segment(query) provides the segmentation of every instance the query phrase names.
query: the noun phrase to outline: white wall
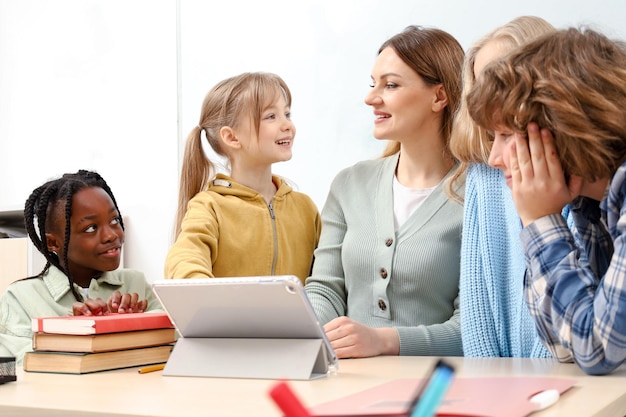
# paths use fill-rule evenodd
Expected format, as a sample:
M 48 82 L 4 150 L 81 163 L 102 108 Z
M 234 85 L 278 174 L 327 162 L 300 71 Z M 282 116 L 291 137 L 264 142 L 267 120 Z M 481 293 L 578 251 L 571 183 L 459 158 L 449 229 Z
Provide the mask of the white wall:
M 114 191 L 122 212 L 128 220 L 125 266 L 144 270 L 151 279 L 160 278 L 168 242 L 171 219 L 175 208 L 177 187 L 177 140 L 176 2 L 161 0 L 0 0 L 0 208 L 22 208 L 25 200 L 34 188 L 52 177 L 83 168 L 96 170 L 102 174 Z
M 586 0 L 528 0 L 521 2 L 504 2 L 496 0 L 436 0 L 290 0 L 262 2 L 242 1 L 222 2 L 218 5 L 200 0 L 181 0 L 182 76 L 182 128 L 185 134 L 198 122 L 201 100 L 210 87 L 223 78 L 245 71 L 261 70 L 275 72 L 284 78 L 293 93 L 292 116 L 297 128 L 293 160 L 275 165 L 274 171 L 295 181 L 301 191 L 309 193 L 321 209 L 324 203 L 330 182 L 338 170 L 357 161 L 376 156 L 384 145 L 372 138 L 373 117 L 371 110 L 363 103 L 370 81 L 370 72 L 378 49 L 382 42 L 411 24 L 440 27 L 454 35 L 465 49 L 485 33 L 519 15 L 530 14 L 541 16 L 558 27 L 585 23 L 595 25 L 609 35 L 625 38 L 626 3 L 621 0 L 590 1 Z
M 21 207 L 31 189 L 51 177 L 81 168 L 98 170 L 109 182 L 128 221 L 125 266 L 144 270 L 150 280 L 161 278 L 164 257 L 169 246 L 177 193 L 179 159 L 187 132 L 197 123 L 202 97 L 218 80 L 245 71 L 272 71 L 284 77 L 294 96 L 292 112 L 298 130 L 292 161 L 275 165 L 275 172 L 291 179 L 322 208 L 330 182 L 338 170 L 360 160 L 377 156 L 383 145 L 371 137 L 372 115 L 362 101 L 368 89 L 370 70 L 380 43 L 410 24 L 432 25 L 451 32 L 465 48 L 486 32 L 521 14 L 540 15 L 558 27 L 591 23 L 609 35 L 626 39 L 626 4 L 621 0 L 584 1 L 580 0 L 531 0 L 506 4 L 497 0 L 439 0 L 268 0 L 263 2 L 240 0 L 219 2 L 199 0 L 0 0 L 0 209 Z

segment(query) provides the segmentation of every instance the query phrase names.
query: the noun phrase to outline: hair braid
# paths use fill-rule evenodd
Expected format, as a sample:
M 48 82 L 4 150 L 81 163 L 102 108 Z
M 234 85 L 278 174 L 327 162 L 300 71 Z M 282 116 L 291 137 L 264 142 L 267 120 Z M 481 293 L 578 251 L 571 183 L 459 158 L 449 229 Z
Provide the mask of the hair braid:
M 66 194 L 65 213 L 64 249 L 62 255 L 63 259 L 63 263 L 66 267 L 64 271 L 66 273 L 69 283 L 70 288 L 77 301 L 83 301 L 82 295 L 76 290 L 72 276 L 68 266 L 68 252 L 71 227 L 70 222 L 72 211 L 72 199 L 74 194 L 81 187 L 77 187 L 76 183 L 70 182 L 68 185 L 68 190 Z
M 38 202 L 45 187 L 42 186 L 33 191 L 33 192 L 27 200 L 24 209 L 24 222 L 27 233 L 36 248 L 43 253 L 44 244 L 43 241 L 37 233 L 34 220 L 38 213 L 36 213 Z
M 27 200 L 25 205 L 24 214 L 25 227 L 30 238 L 34 245 L 46 259 L 46 264 L 41 272 L 30 278 L 40 277 L 49 269 L 50 265 L 54 265 L 60 268 L 58 258 L 48 250 L 46 239 L 46 223 L 48 207 L 51 198 L 57 191 L 59 185 L 53 182 L 48 182 L 35 190 Z M 35 225 L 35 220 L 37 223 L 37 228 Z

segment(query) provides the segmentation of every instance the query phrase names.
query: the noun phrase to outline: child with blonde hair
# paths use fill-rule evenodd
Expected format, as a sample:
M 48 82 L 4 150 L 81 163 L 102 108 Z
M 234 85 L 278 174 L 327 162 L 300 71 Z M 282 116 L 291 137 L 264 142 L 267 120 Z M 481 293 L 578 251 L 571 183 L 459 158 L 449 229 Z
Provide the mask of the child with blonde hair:
M 273 163 L 291 159 L 296 130 L 291 118 L 291 93 L 285 82 L 276 74 L 258 72 L 241 74 L 222 81 L 212 88 L 204 99 L 199 123 L 188 136 L 182 167 L 176 227 L 176 240 L 170 249 L 165 262 L 165 278 L 250 276 L 259 275 L 296 275 L 303 281 L 309 275 L 321 228 L 318 209 L 308 196 L 295 190 L 283 179 L 271 173 Z M 215 153 L 226 158 L 230 166 L 230 174 L 217 173 L 214 163 L 208 159 L 202 147 L 202 134 Z
M 554 27 L 542 18 L 534 16 L 520 16 L 487 34 L 475 42 L 466 53 L 463 70 L 463 99 L 455 118 L 450 143 L 451 152 L 460 160 L 460 167 L 451 178 L 447 185 L 455 185 L 465 180 L 464 211 L 460 285 L 461 325 L 464 355 L 483 357 L 543 357 L 550 356 L 539 340 L 534 324 L 523 299 L 523 277 L 525 268 L 522 249 L 518 237 L 521 225 L 508 189 L 502 180 L 502 172 L 487 165 L 492 138 L 488 131 L 475 123 L 470 117 L 465 99 L 484 67 L 529 41 L 555 31 Z M 459 196 L 449 190 L 454 199 L 461 200 Z

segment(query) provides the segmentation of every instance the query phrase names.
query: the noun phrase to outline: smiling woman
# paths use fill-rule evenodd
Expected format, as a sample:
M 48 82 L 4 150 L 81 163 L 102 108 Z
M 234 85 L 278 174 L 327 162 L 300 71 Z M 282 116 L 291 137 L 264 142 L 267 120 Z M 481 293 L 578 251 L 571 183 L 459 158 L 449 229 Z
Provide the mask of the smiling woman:
M 361 162 L 340 172 L 334 180 L 322 213 L 322 234 L 311 277 L 307 279 L 305 289 L 334 349 L 340 358 L 386 355 L 462 355 L 458 302 L 462 206 L 446 198 L 442 184 L 454 171 L 456 164 L 448 151 L 451 116 L 457 109 L 461 91 L 461 70 L 463 51 L 456 39 L 446 32 L 435 28 L 411 26 L 382 44 L 371 73 L 372 85 L 364 101 L 374 112 L 373 134 L 376 138 L 390 141 L 381 158 Z
M 98 173 L 82 170 L 47 182 L 34 190 L 26 202 L 24 213 L 26 229 L 33 244 L 44 256 L 47 262 L 42 272 L 34 276 L 17 281 L 10 285 L 0 300 L 0 344 L 1 348 L 21 362 L 24 354 L 32 345 L 31 319 L 44 316 L 75 315 L 98 315 L 110 312 L 120 313 L 139 312 L 162 309 L 143 273 L 138 271 L 118 269 L 124 240 L 124 225 L 113 194 L 104 179 Z

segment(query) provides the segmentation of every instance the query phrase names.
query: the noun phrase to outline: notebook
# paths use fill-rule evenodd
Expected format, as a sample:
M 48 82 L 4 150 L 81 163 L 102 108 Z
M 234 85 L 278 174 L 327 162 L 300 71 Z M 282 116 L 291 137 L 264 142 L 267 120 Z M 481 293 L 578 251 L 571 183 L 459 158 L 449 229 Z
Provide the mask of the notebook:
M 543 407 L 539 404 L 533 401 L 533 397 L 542 392 L 554 390 L 561 394 L 573 387 L 577 381 L 572 379 L 544 377 L 456 377 L 453 381 L 437 410 L 437 417 L 449 416 L 514 417 L 524 417 Z M 415 391 L 423 384 L 425 380 L 419 379 L 398 379 L 343 397 L 310 407 L 309 412 L 312 417 L 408 417 Z
M 263 378 L 309 379 L 322 376 L 337 369 L 338 360 L 318 320 L 299 279 L 294 276 L 260 276 L 256 277 L 175 279 L 154 281 L 153 287 L 156 294 L 170 318 L 181 335 L 164 371 L 164 375 L 207 376 Z M 196 360 L 186 360 L 177 358 L 194 356 Z M 175 366 L 170 362 L 178 362 Z
M 454 379 L 455 370 L 453 366 L 443 359 L 439 359 L 427 377 L 422 382 L 411 400 L 407 402 L 406 407 L 397 417 L 432 417 L 437 409 Z M 285 381 L 280 381 L 270 389 L 269 395 L 276 404 L 283 412 L 286 417 L 313 417 L 300 400 Z M 347 412 L 356 415 L 358 409 L 362 408 L 362 404 L 351 404 Z M 338 407 L 333 408 L 333 404 L 345 402 L 341 399 L 329 402 L 331 411 L 337 412 Z M 372 404 L 372 398 L 360 398 L 361 402 Z M 388 416 L 385 414 L 381 414 L 377 417 Z M 352 399 L 355 395 L 344 398 Z M 379 407 L 375 404 L 374 411 Z M 374 400 L 377 405 L 380 400 Z

